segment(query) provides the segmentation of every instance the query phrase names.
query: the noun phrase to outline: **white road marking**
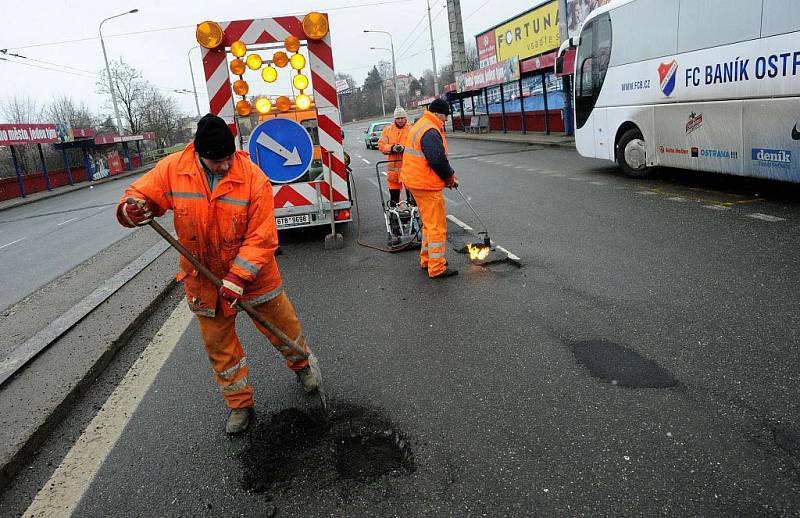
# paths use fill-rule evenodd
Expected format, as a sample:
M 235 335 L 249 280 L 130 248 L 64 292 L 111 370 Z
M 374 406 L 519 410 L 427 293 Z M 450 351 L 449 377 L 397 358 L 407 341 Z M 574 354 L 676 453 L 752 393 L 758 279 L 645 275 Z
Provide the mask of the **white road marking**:
M 566 175 L 562 173 L 557 173 L 553 175 L 553 176 L 557 177 L 562 177 L 560 178 L 566 177 Z
M 514 168 L 519 169 L 524 169 L 524 166 L 522 166 L 516 165 L 518 166 L 514 166 Z
M 730 207 L 719 205 L 710 204 L 706 205 L 701 206 L 706 209 L 722 211 L 731 209 L 730 208 Z
M 496 249 L 506 253 L 509 259 L 511 259 L 517 261 L 521 261 L 520 257 L 517 256 L 503 247 L 497 244 Z
M 76 220 L 79 218 L 77 217 L 76 217 L 57 224 L 57 226 L 61 226 Z
M 785 218 L 782 218 L 765 214 L 759 213 L 748 214 L 748 217 L 765 221 L 770 222 L 776 222 L 785 221 Z
M 362 156 L 360 155 L 355 155 L 359 158 L 362 158 Z
M 485 160 L 486 163 L 492 164 L 496 164 L 496 162 L 491 160 Z
M 452 215 L 449 214 L 445 217 L 449 220 L 456 224 L 462 228 L 468 231 L 474 231 L 474 229 L 473 228 L 456 217 Z
M 677 197 L 672 197 L 668 198 L 668 200 L 678 202 L 685 202 L 688 200 L 685 198 L 675 196 Z
M 581 181 L 585 180 L 583 178 L 575 177 L 569 177 L 569 180 L 576 181 Z
M 593 185 L 603 186 L 608 184 L 606 182 L 598 181 L 590 181 L 589 183 Z
M 648 196 L 650 195 L 654 195 L 658 194 L 656 192 L 648 191 L 637 191 L 636 194 L 644 195 Z
M 28 517 L 44 517 L 69 516 L 74 512 L 95 476 L 120 437 L 125 427 L 188 326 L 193 317 L 185 301 L 181 301 L 111 395 L 89 424 L 48 481 L 39 492 L 23 516 Z
M 367 164 L 371 164 L 369 163 L 371 162 L 366 159 L 362 158 L 362 162 L 363 161 Z
M 0 249 L 7 247 L 24 240 L 28 238 L 26 237 L 24 237 L 8 243 L 1 246 L 0 245 Z
M 473 228 L 456 217 L 449 214 L 445 217 L 462 228 L 468 231 L 474 232 Z M 495 249 L 499 250 L 507 254 L 509 259 L 517 261 L 521 261 L 520 257 L 519 257 L 503 247 L 495 244 Z

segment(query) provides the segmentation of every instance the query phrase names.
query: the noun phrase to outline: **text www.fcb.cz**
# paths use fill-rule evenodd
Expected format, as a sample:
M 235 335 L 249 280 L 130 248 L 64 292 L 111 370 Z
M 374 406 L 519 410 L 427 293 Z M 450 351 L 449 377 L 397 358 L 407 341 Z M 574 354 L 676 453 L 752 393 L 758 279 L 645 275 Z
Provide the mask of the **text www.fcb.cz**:
M 650 80 L 643 80 L 641 81 L 637 81 L 625 83 L 622 83 L 621 86 L 622 91 L 641 90 L 650 88 Z

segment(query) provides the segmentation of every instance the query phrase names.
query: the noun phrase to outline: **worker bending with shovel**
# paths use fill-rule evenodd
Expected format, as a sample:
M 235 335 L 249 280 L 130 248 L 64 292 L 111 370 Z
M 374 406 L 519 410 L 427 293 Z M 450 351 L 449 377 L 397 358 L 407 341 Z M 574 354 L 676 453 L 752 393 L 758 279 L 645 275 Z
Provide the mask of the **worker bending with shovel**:
M 281 276 L 275 257 L 278 241 L 274 212 L 272 186 L 263 172 L 241 151 L 236 151 L 233 134 L 222 118 L 209 114 L 199 120 L 194 141 L 182 151 L 165 157 L 149 172 L 134 182 L 123 195 L 116 212 L 118 221 L 125 227 L 142 226 L 169 210 L 173 211 L 175 228 L 180 243 L 223 282 L 219 289 L 196 270 L 186 258 L 181 257 L 177 280 L 182 281 L 189 305 L 197 318 L 214 375 L 230 411 L 225 431 L 232 435 L 246 431 L 253 417 L 253 390 L 248 378 L 249 370 L 244 350 L 235 330 L 236 302 L 240 299 L 252 305 L 259 314 L 308 352 L 294 308 L 283 290 Z M 254 320 L 257 328 L 285 356 L 287 364 L 307 392 L 318 390 L 320 381 L 307 360 L 289 351 L 264 327 Z
M 404 152 L 409 132 L 409 127 L 407 123 L 407 114 L 404 108 L 398 106 L 395 110 L 393 116 L 393 123 L 384 127 L 378 142 L 379 151 L 388 157 L 387 170 L 387 182 L 390 196 L 389 207 L 395 207 L 399 203 L 403 185 L 400 180 L 400 174 Z M 408 203 L 413 205 L 415 201 L 406 187 L 406 198 Z
M 410 189 L 419 209 L 423 224 L 420 257 L 420 267 L 426 269 L 430 278 L 444 278 L 459 274 L 457 270 L 448 268 L 445 254 L 447 227 L 444 197 L 442 191 L 445 187 L 452 188 L 458 187 L 458 181 L 448 159 L 448 148 L 443 128 L 450 111 L 448 103 L 441 99 L 435 99 L 418 121 L 412 126 L 404 152 L 400 180 Z

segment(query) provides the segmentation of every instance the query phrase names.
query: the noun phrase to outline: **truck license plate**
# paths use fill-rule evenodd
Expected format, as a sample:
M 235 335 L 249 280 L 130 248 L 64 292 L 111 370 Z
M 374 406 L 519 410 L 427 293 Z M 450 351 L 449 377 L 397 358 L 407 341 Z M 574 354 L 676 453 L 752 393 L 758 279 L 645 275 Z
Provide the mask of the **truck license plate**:
M 276 217 L 276 224 L 278 228 L 282 228 L 300 225 L 306 224 L 310 223 L 310 215 L 301 215 L 281 217 Z

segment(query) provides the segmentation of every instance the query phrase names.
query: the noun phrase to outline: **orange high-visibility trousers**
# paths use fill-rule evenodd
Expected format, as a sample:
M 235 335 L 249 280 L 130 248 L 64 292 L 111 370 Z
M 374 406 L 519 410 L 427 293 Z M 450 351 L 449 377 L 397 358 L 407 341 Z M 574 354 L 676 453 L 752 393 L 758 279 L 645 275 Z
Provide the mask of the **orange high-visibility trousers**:
M 444 196 L 441 190 L 427 190 L 411 189 L 419 209 L 422 222 L 422 244 L 420 252 L 420 268 L 427 268 L 429 277 L 434 277 L 444 272 L 448 266 L 445 255 L 446 249 L 447 225 Z
M 229 407 L 233 409 L 253 406 L 253 390 L 248 378 L 249 370 L 244 350 L 235 330 L 235 316 L 226 316 L 219 309 L 214 317 L 208 317 L 197 314 L 207 354 L 214 372 L 214 377 Z M 282 291 L 277 297 L 255 307 L 258 312 L 288 336 L 296 340 L 303 349 L 307 350 L 300 323 L 293 307 L 286 294 Z M 254 320 L 256 327 L 286 359 L 287 366 L 293 371 L 300 371 L 308 365 L 308 361 L 300 356 L 296 356 L 265 328 Z M 231 304 L 223 299 L 219 299 L 221 304 Z

